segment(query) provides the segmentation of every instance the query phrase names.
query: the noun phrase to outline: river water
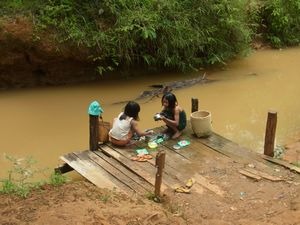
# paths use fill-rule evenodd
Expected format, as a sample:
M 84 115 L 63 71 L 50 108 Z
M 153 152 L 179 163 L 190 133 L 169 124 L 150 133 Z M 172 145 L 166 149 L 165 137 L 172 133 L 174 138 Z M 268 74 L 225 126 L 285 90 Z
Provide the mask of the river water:
M 102 81 L 95 83 L 67 86 L 0 91 L 0 113 L 1 121 L 0 162 L 1 166 L 0 177 L 4 177 L 11 166 L 4 158 L 4 154 L 16 157 L 24 157 L 31 156 L 38 161 L 38 168 L 49 168 L 49 172 L 60 163 L 59 156 L 69 152 L 88 149 L 89 143 L 89 120 L 87 109 L 90 103 L 95 100 L 99 101 L 104 109 L 103 117 L 110 122 L 123 108 L 125 104 L 113 104 L 119 101 L 124 101 L 136 98 L 143 90 L 150 90 L 149 85 L 184 79 L 188 79 L 205 73 L 201 71 L 193 74 L 161 74 L 149 77 L 142 75 L 138 78 Z M 276 136 L 276 145 L 284 145 L 286 141 L 295 139 L 300 130 L 300 106 L 299 102 L 300 90 L 300 68 L 299 64 L 300 48 L 279 50 L 260 50 L 243 59 L 237 59 L 223 69 L 215 71 L 206 71 L 208 79 L 217 80 L 211 83 L 195 85 L 191 87 L 174 90 L 180 104 L 189 113 L 191 109 L 191 98 L 199 98 L 199 108 L 211 111 L 214 131 L 243 146 L 258 152 L 263 152 L 264 137 L 268 110 L 274 110 L 278 112 L 278 118 Z M 150 101 L 140 100 L 141 109 L 139 127 L 143 129 L 159 126 L 162 124 L 153 120 L 153 115 L 161 109 L 160 98 L 155 98 Z

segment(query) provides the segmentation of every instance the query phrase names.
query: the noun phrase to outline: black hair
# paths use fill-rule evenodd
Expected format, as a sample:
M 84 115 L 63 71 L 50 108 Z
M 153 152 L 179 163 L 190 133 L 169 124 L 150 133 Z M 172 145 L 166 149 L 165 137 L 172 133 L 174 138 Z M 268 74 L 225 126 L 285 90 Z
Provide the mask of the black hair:
M 124 109 L 124 113 L 121 115 L 120 120 L 126 119 L 126 116 L 131 117 L 132 117 L 136 120 L 139 120 L 139 116 L 138 115 L 140 111 L 140 105 L 137 103 L 133 101 L 129 101 L 126 105 Z
M 174 109 L 175 108 L 177 103 L 177 99 L 175 95 L 173 93 L 169 92 L 165 94 L 162 97 L 161 102 L 163 106 L 163 101 L 165 98 L 168 102 L 168 108 Z

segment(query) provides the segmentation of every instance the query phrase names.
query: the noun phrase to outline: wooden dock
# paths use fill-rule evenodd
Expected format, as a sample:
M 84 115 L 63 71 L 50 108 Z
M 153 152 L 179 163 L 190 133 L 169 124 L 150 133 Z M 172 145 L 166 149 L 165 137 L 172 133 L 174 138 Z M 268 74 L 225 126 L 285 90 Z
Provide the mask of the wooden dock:
M 184 186 L 187 180 L 192 177 L 197 181 L 193 187 L 193 192 L 203 193 L 204 189 L 223 197 L 225 193 L 218 185 L 213 183 L 203 175 L 206 163 L 222 163 L 226 164 L 233 163 L 238 166 L 236 172 L 242 174 L 252 179 L 258 179 L 263 178 L 275 181 L 279 179 L 272 174 L 274 171 L 268 161 L 273 159 L 254 152 L 242 147 L 235 143 L 215 133 L 206 138 L 196 138 L 189 126 L 188 126 L 179 140 L 168 140 L 160 143 L 156 149 L 150 149 L 145 141 L 138 141 L 134 144 L 128 147 L 117 147 L 109 143 L 98 145 L 98 149 L 94 151 L 87 150 L 78 152 L 73 152 L 60 157 L 70 168 L 75 170 L 98 187 L 107 188 L 116 188 L 127 193 L 133 193 L 144 196 L 154 192 L 157 169 L 155 159 L 158 152 L 165 152 L 165 164 L 163 169 L 161 190 L 172 189 L 180 186 Z M 153 158 L 145 162 L 132 161 L 132 157 L 136 155 L 136 149 L 145 148 L 149 151 Z M 191 144 L 176 150 L 172 147 L 180 140 L 189 140 Z M 288 165 L 289 169 L 299 172 L 299 168 Z M 255 165 L 255 169 L 251 168 L 245 168 L 245 165 Z M 160 133 L 162 127 L 154 129 L 156 133 Z

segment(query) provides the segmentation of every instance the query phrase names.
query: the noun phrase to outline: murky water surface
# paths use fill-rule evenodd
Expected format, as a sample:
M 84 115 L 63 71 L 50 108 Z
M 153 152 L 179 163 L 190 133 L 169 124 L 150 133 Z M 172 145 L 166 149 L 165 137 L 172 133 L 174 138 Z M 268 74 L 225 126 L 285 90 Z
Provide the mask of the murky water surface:
M 184 79 L 189 79 L 203 73 L 194 74 L 185 75 L 179 74 L 162 74 L 158 76 L 145 77 L 116 81 L 105 81 L 97 83 L 71 86 L 5 91 L 0 92 L 0 113 L 1 121 L 0 162 L 1 166 L 0 177 L 3 177 L 10 166 L 4 158 L 4 153 L 17 157 L 31 156 L 39 162 L 38 166 L 42 168 L 49 167 L 49 172 L 60 163 L 59 156 L 72 151 L 77 151 L 88 149 L 89 143 L 89 118 L 87 112 L 88 105 L 94 100 L 100 101 L 105 111 L 103 115 L 104 119 L 111 121 L 123 108 L 124 104 L 112 104 L 119 101 L 134 99 L 143 91 L 151 89 L 149 85 Z M 299 65 L 300 53 L 300 48 L 282 50 L 264 50 L 256 52 L 244 59 L 234 61 L 222 71 L 207 72 L 208 78 L 217 80 L 216 82 L 179 89 L 174 92 L 177 96 L 179 103 L 189 113 L 191 109 L 191 97 L 198 98 L 200 109 L 208 110 L 212 113 L 213 127 L 214 131 L 254 151 L 263 152 L 264 135 L 268 110 L 276 110 L 278 114 L 276 141 L 277 145 L 282 145 L 288 140 L 292 140 L 300 130 L 300 106 L 299 102 L 300 90 L 300 69 Z M 158 126 L 162 123 L 152 120 L 154 113 L 159 112 L 161 107 L 160 98 L 155 98 L 150 101 L 141 100 L 140 127 L 144 129 Z

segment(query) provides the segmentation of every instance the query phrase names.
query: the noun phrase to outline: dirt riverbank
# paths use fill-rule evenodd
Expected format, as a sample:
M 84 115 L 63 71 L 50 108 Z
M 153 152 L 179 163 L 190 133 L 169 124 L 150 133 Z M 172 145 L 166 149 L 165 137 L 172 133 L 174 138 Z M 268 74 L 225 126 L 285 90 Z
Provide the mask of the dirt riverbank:
M 6 225 L 29 224 L 38 225 L 55 224 L 59 225 L 78 224 L 93 225 L 97 224 L 128 225 L 164 224 L 197 225 L 202 224 L 213 225 L 247 225 L 252 224 L 275 225 L 300 225 L 300 174 L 272 164 L 272 176 L 280 178 L 280 182 L 268 179 L 255 180 L 243 175 L 238 171 L 242 168 L 254 168 L 252 164 L 242 165 L 227 157 L 207 158 L 201 162 L 201 171 L 197 171 L 210 182 L 206 186 L 211 188 L 201 191 L 191 188 L 191 194 L 177 193 L 170 189 L 163 192 L 163 203 L 155 203 L 146 196 L 126 195 L 115 190 L 98 188 L 87 181 L 70 182 L 62 186 L 56 187 L 46 185 L 42 189 L 34 191 L 25 199 L 9 195 L 0 195 L 0 224 Z

